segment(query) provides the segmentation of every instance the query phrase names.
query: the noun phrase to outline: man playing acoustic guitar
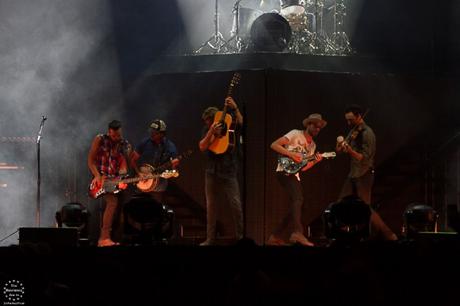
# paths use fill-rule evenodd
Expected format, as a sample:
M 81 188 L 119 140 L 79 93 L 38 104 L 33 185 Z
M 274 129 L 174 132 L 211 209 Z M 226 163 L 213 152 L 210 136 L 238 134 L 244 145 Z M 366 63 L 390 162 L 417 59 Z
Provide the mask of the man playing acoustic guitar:
M 127 156 L 130 154 L 131 148 L 130 144 L 122 138 L 122 133 L 121 122 L 117 120 L 113 120 L 108 124 L 108 134 L 98 134 L 93 140 L 88 156 L 88 166 L 94 178 L 90 184 L 96 189 L 102 186 L 106 178 L 113 178 L 127 173 Z M 111 239 L 111 234 L 114 218 L 119 202 L 118 195 L 113 193 L 104 193 L 103 197 L 105 204 L 102 223 L 101 230 L 98 242 L 98 246 L 102 247 L 119 245 Z M 125 189 L 128 185 L 122 184 L 118 189 Z
M 220 141 L 225 144 L 229 143 L 228 139 L 221 141 L 224 137 L 229 137 L 229 132 L 230 126 L 227 126 L 219 120 L 220 113 L 218 107 L 209 107 L 202 113 L 202 119 L 205 125 L 203 131 L 203 136 L 199 143 L 199 150 L 207 153 L 207 161 L 205 177 L 205 190 L 207 210 L 207 239 L 201 245 L 211 245 L 215 244 L 216 235 L 217 207 L 221 195 L 229 203 L 232 211 L 235 228 L 235 238 L 239 239 L 243 237 L 243 215 L 238 182 L 237 178 L 238 158 L 238 150 L 231 146 L 217 152 L 223 151 L 223 153 L 216 153 L 212 149 L 215 143 Z M 225 110 L 229 109 L 232 119 L 236 124 L 236 130 L 243 125 L 243 117 L 234 99 L 229 96 L 225 101 Z M 239 139 L 234 135 L 234 139 Z
M 300 176 L 298 172 L 294 174 L 289 174 L 283 169 L 283 165 L 279 161 L 276 171 L 277 178 L 280 184 L 288 193 L 290 202 L 288 212 L 281 222 L 273 231 L 265 245 L 273 245 L 277 246 L 288 245 L 281 237 L 282 232 L 292 223 L 293 227 L 293 231 L 290 235 L 289 241 L 293 244 L 300 244 L 306 246 L 313 246 L 314 244 L 307 239 L 303 233 L 303 227 L 301 221 L 301 213 L 304 200 L 303 195 L 303 189 L 300 180 Z M 325 127 L 327 123 L 320 114 L 312 114 L 303 120 L 302 124 L 306 128 L 302 130 L 295 129 L 274 141 L 271 145 L 271 149 L 280 154 L 288 157 L 297 163 L 302 163 L 303 160 L 314 156 L 315 158 L 305 164 L 301 171 L 306 171 L 322 160 L 323 156 L 317 152 L 315 155 L 316 145 L 313 138 L 317 136 L 321 129 Z

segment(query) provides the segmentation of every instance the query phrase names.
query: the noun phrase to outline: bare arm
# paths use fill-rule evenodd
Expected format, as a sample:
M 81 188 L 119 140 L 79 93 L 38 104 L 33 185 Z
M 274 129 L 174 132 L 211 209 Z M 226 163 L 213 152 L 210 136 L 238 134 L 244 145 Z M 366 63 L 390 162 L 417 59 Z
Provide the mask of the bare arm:
M 317 152 L 315 155 L 315 159 L 314 160 L 307 163 L 301 170 L 302 171 L 306 171 L 311 168 L 322 160 L 323 158 L 321 154 Z
M 101 140 L 101 139 L 100 135 L 97 135 L 93 140 L 91 146 L 88 156 L 87 164 L 90 171 L 95 178 L 100 178 L 100 174 L 97 168 L 96 163 L 97 152 L 99 148 Z
M 134 169 L 137 174 L 141 173 L 137 165 L 137 162 L 140 157 L 139 153 L 138 152 L 134 150 L 131 155 L 130 158 L 130 165 L 132 169 Z
M 241 126 L 242 124 L 243 126 L 243 117 L 235 101 L 232 97 L 227 97 L 225 101 L 225 105 L 233 110 L 235 110 L 234 111 L 236 118 L 236 123 Z
M 286 156 L 292 159 L 296 162 L 298 163 L 302 161 L 302 154 L 294 152 L 291 152 L 284 147 L 286 145 L 289 143 L 289 139 L 287 137 L 283 136 L 273 142 L 270 147 L 273 150 L 278 153 Z
M 222 128 L 221 127 L 218 122 L 214 122 L 209 129 L 204 137 L 200 140 L 199 145 L 199 150 L 203 152 L 207 150 L 208 148 L 213 142 L 215 140 L 216 134 L 219 134 Z
M 359 161 L 360 161 L 363 159 L 363 155 L 360 153 L 352 149 L 352 147 L 345 141 L 341 141 L 343 142 L 338 142 L 336 143 L 336 147 L 335 149 L 337 153 L 342 152 L 349 154 L 351 157 Z
M 128 170 L 128 164 L 126 158 L 123 156 L 122 156 L 120 161 L 120 165 L 119 174 L 122 175 L 127 174 Z

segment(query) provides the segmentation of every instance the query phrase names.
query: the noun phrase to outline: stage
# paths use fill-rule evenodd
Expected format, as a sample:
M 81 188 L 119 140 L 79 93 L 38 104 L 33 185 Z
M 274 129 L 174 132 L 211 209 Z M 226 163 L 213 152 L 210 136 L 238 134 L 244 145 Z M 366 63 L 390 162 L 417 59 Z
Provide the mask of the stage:
M 5 18 L 0 19 L 2 87 L 0 122 L 0 260 L 0 301 L 5 305 L 371 305 L 458 305 L 457 278 L 460 273 L 459 211 L 460 207 L 460 88 L 459 84 L 460 68 L 460 6 L 457 1 L 334 0 L 334 6 L 322 7 L 325 1 L 305 1 L 306 11 L 314 4 L 319 13 L 337 17 L 338 4 L 349 6 L 344 25 L 351 49 L 340 56 L 322 53 L 299 54 L 287 48 L 280 52 L 249 51 L 225 54 L 197 48 L 213 34 L 214 0 L 140 1 L 73 1 L 57 4 L 49 0 L 39 0 L 32 2 L 11 1 L 1 9 Z M 365 122 L 375 131 L 377 147 L 371 205 L 400 240 L 396 242 L 364 242 L 350 246 L 332 245 L 325 235 L 324 213 L 338 198 L 350 166 L 349 155 L 339 154 L 302 174 L 303 205 L 301 210 L 303 231 L 317 246 L 310 248 L 295 246 L 271 247 L 264 245 L 289 208 L 289 198 L 276 179 L 277 156 L 270 144 L 293 129 L 301 129 L 304 118 L 318 112 L 328 123 L 315 139 L 318 152 L 334 152 L 338 138 L 350 132 L 343 112 L 349 104 L 360 104 L 365 111 Z M 178 153 L 194 151 L 178 165 L 180 176 L 170 179 L 164 200 L 174 213 L 174 238 L 152 245 L 125 244 L 107 248 L 96 248 L 104 207 L 102 200 L 88 197 L 88 186 L 92 179 L 88 167 L 88 153 L 95 135 L 107 132 L 107 124 L 116 119 L 123 123 L 123 136 L 134 148 L 149 135 L 152 121 L 159 118 L 167 124 L 167 137 L 176 145 Z M 234 227 L 227 207 L 219 211 L 217 246 L 199 247 L 206 237 L 205 155 L 198 149 L 203 130 L 202 112 L 211 105 L 221 109 L 236 71 L 242 76 L 231 92 L 245 121 L 241 132 L 238 173 L 246 240 L 230 241 Z M 36 242 L 22 241 L 15 236 L 21 227 L 38 228 L 52 228 L 56 222 L 56 213 L 69 203 L 81 205 L 87 214 L 86 240 L 79 240 L 74 231 L 61 235 L 63 228 L 44 231 Z M 436 212 L 434 231 L 405 240 L 404 214 L 413 204 L 427 205 Z M 261 6 L 264 1 L 221 1 L 222 32 L 229 38 L 234 4 Z M 324 29 L 330 38 L 341 32 L 330 25 Z M 126 220 L 117 216 L 113 229 L 115 234 Z
M 307 248 L 298 246 L 282 247 L 256 246 L 251 240 L 241 241 L 233 246 L 220 246 L 206 247 L 173 245 L 101 248 L 91 247 L 51 247 L 45 244 L 27 244 L 0 248 L 0 255 L 2 259 L 1 277 L 4 282 L 15 280 L 23 286 L 22 305 L 302 305 L 456 305 L 456 281 L 460 267 L 458 261 L 460 246 L 457 235 L 431 234 L 409 241 L 387 242 L 365 242 L 349 247 L 336 246 Z M 2 301 L 6 301 L 3 294 Z

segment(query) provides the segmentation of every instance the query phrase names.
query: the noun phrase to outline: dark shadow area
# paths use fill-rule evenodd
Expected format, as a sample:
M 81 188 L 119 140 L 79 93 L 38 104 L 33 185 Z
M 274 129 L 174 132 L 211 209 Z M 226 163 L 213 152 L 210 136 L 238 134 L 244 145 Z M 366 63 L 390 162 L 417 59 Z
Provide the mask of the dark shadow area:
M 178 6 L 174 0 L 166 1 L 160 1 L 138 0 L 134 2 L 119 0 L 111 0 L 115 43 L 118 55 L 121 75 L 124 89 L 128 89 L 136 79 L 142 76 L 144 71 L 158 60 L 158 56 L 165 54 L 177 54 L 188 49 L 185 30 Z
M 269 149 L 270 143 L 293 128 L 300 128 L 302 120 L 309 114 L 315 112 L 321 113 L 328 120 L 328 125 L 317 138 L 318 150 L 322 152 L 334 151 L 337 136 L 346 134 L 348 129 L 343 116 L 343 110 L 347 104 L 357 103 L 370 110 L 365 120 L 372 126 L 377 138 L 376 179 L 373 198 L 381 216 L 394 232 L 400 233 L 404 209 L 411 202 L 424 200 L 427 168 L 425 154 L 433 151 L 444 136 L 438 134 L 439 129 L 451 133 L 455 130 L 456 122 L 439 120 L 453 114 L 458 104 L 453 103 L 454 98 L 460 94 L 454 81 L 425 76 L 403 75 L 331 73 L 272 70 L 268 69 L 260 71 L 241 70 L 242 78 L 235 92 L 235 99 L 243 110 L 246 121 L 244 153 L 245 195 L 246 221 L 249 237 L 260 243 L 278 216 L 283 214 L 286 199 L 274 177 L 276 154 Z M 134 143 L 146 136 L 148 126 L 154 118 L 162 118 L 168 126 L 167 137 L 176 143 L 179 153 L 191 149 L 196 151 L 189 157 L 181 162 L 179 178 L 174 178 L 177 207 L 187 206 L 186 214 L 196 214 L 196 220 L 202 222 L 204 207 L 204 155 L 197 150 L 202 128 L 201 113 L 208 106 L 222 107 L 226 92 L 233 73 L 229 72 L 187 73 L 152 75 L 136 85 L 126 97 L 125 106 L 126 138 Z M 348 156 L 340 155 L 332 160 L 326 160 L 303 175 L 302 180 L 305 191 L 304 223 L 308 224 L 320 217 L 328 204 L 336 201 L 342 184 L 348 170 Z M 429 205 L 443 205 L 440 200 Z
M 438 305 L 455 305 L 455 282 L 447 281 L 454 279 L 460 271 L 456 263 L 459 255 L 458 240 L 432 237 L 421 237 L 415 240 L 402 243 L 364 243 L 351 247 L 312 248 L 292 247 L 259 247 L 249 243 L 243 243 L 228 247 L 170 247 L 158 246 L 148 247 L 76 248 L 53 248 L 39 244 L 0 248 L 0 256 L 9 265 L 3 265 L 0 271 L 1 284 L 14 280 L 24 287 L 25 293 L 21 299 L 27 305 L 128 305 L 299 305 L 299 301 L 321 305 L 393 305 L 397 304 Z M 421 293 L 428 281 L 430 286 Z M 5 301 L 8 296 L 2 295 L 1 301 Z

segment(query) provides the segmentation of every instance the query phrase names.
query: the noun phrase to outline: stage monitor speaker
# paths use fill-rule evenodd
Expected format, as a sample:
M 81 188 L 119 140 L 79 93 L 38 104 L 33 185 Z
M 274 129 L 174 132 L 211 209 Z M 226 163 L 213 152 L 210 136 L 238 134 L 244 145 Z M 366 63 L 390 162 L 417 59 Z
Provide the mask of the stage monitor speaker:
M 19 229 L 19 245 L 30 244 L 46 244 L 52 247 L 62 247 L 60 246 L 71 247 L 78 246 L 78 242 L 79 236 L 77 228 L 49 228 L 23 227 Z

